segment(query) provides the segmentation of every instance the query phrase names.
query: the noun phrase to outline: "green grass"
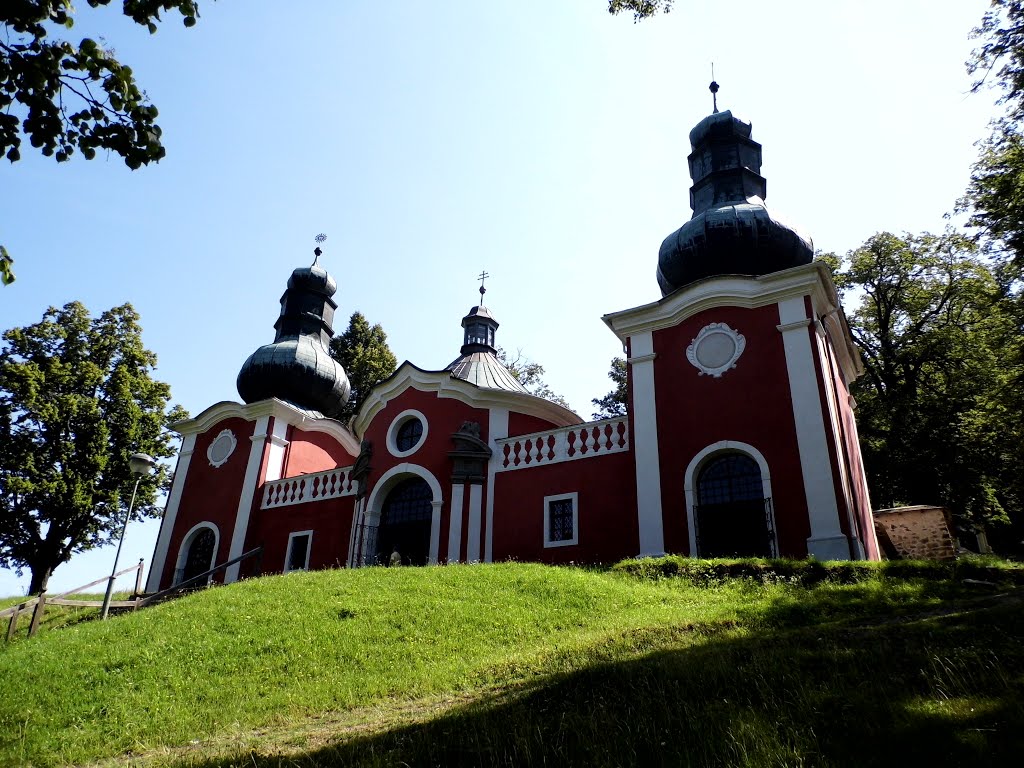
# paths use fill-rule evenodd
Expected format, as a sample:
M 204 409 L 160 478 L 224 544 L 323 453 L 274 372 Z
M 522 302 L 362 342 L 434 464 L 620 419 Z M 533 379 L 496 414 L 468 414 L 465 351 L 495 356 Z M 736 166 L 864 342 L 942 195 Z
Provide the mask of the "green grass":
M 37 631 L 38 635 L 72 626 L 81 622 L 91 621 L 99 617 L 100 608 L 68 606 L 59 606 L 47 605 Z M 9 643 L 5 643 L 9 626 L 10 617 L 0 618 L 0 655 L 4 652 L 6 646 L 28 639 L 28 633 L 34 610 L 34 606 L 18 613 L 16 633 Z M 0 598 L 0 611 L 31 599 L 23 596 L 22 597 Z M 94 601 L 103 599 L 103 593 L 83 593 L 69 596 L 68 599 Z M 115 592 L 112 596 L 112 600 L 126 600 L 130 596 L 130 592 Z
M 937 765 L 955 765 L 990 757 L 1013 761 L 1024 753 L 1024 613 L 1015 591 L 966 592 L 953 581 L 875 577 L 848 584 L 759 583 L 747 578 L 698 587 L 689 580 L 534 565 L 503 564 L 419 569 L 364 569 L 269 577 L 215 589 L 109 621 L 82 623 L 14 644 L 0 654 L 0 765 L 65 765 L 105 760 L 162 765 L 518 765 L 536 763 L 587 765 L 887 765 L 912 747 Z

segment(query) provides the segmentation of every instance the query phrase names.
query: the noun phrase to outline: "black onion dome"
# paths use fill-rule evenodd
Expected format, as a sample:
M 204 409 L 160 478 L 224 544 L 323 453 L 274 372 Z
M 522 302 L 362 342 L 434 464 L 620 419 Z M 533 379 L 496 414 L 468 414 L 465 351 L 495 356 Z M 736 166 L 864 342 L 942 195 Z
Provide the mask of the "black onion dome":
M 244 362 L 237 379 L 237 389 L 244 402 L 249 403 L 271 398 L 278 398 L 305 410 L 316 411 L 328 416 L 338 416 L 348 399 L 351 387 L 344 369 L 329 353 L 328 346 L 333 334 L 332 323 L 336 305 L 332 298 L 337 289 L 337 283 L 323 268 L 314 263 L 312 267 L 300 268 L 293 271 L 281 300 L 281 312 L 275 324 L 276 334 L 274 343 L 261 346 Z
M 334 295 L 337 290 L 337 282 L 328 272 L 317 264 L 308 267 L 296 268 L 292 273 L 287 284 L 288 288 L 304 289 L 324 294 L 329 297 Z
M 726 110 L 705 117 L 690 133 L 692 151 L 688 159 L 693 185 L 690 190 L 691 220 L 663 241 L 660 249 L 657 276 L 663 296 L 698 279 L 725 274 L 761 275 L 812 262 L 813 246 L 810 240 L 776 216 L 772 216 L 765 207 L 766 181 L 760 174 L 762 146 L 751 139 L 752 125 Z

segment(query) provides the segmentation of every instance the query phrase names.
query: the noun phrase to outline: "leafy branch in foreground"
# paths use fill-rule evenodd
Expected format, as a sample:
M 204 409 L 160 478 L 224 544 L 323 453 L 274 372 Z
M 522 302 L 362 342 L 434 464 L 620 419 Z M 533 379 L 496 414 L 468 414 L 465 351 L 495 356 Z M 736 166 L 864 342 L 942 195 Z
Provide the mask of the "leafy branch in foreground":
M 673 0 L 609 0 L 609 13 L 616 15 L 625 11 L 634 13 L 634 21 L 638 21 L 655 15 L 660 12 L 667 13 L 672 9 Z
M 94 158 L 98 149 L 119 154 L 131 170 L 161 159 L 165 154 L 159 125 L 155 121 L 159 112 L 136 82 L 131 67 L 118 61 L 113 52 L 89 37 L 76 44 L 59 36 L 59 32 L 73 28 L 76 11 L 73 0 L 8 0 L 0 5 L 0 120 L 0 153 L 13 163 L 20 159 L 23 137 L 44 155 L 64 163 L 78 150 L 86 159 Z M 122 13 L 155 34 L 162 11 L 179 11 L 187 28 L 195 25 L 199 12 L 197 0 L 124 0 Z M 8 253 L 0 255 L 0 282 L 7 284 L 14 280 Z M 111 0 L 86 0 L 91 8 L 110 5 Z

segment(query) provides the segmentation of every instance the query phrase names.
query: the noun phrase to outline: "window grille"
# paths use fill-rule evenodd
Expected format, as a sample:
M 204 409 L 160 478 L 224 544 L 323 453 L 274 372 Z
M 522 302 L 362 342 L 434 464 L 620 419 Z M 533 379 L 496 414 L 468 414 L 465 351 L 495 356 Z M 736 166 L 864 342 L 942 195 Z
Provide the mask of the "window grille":
M 396 447 L 401 452 L 408 451 L 415 447 L 421 440 L 423 433 L 423 424 L 417 417 L 410 418 L 400 425 L 395 440 Z
M 574 525 L 574 504 L 571 498 L 549 501 L 548 509 L 549 541 L 553 543 L 573 540 L 575 536 Z

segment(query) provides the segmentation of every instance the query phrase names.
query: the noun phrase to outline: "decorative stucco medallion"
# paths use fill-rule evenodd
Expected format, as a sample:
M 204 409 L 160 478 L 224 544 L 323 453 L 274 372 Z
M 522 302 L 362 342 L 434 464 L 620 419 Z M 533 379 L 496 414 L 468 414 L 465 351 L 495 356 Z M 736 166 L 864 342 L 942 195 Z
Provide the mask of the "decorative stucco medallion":
M 745 337 L 724 323 L 712 323 L 701 329 L 686 350 L 686 356 L 690 363 L 699 370 L 700 375 L 708 375 L 717 378 L 730 369 L 736 367 L 736 363 L 745 348 Z
M 232 431 L 224 428 L 210 444 L 207 450 L 208 459 L 212 467 L 217 468 L 225 464 L 233 453 L 237 445 L 237 441 Z

